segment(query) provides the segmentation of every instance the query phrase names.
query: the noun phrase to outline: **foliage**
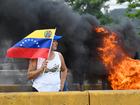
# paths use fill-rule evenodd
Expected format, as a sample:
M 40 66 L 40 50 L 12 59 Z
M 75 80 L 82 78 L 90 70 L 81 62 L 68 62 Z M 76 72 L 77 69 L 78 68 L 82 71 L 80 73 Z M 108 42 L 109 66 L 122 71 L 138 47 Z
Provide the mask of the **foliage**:
M 140 0 L 117 0 L 117 3 L 121 3 L 128 2 L 129 3 L 126 14 L 129 18 L 136 18 L 140 19 Z
M 100 20 L 101 24 L 108 24 L 112 22 L 112 20 L 107 14 L 103 14 L 101 11 L 101 9 L 106 1 L 109 1 L 107 0 L 66 0 L 66 3 L 67 1 L 70 6 L 71 4 L 71 6 L 74 10 L 80 12 L 78 13 L 83 14 L 88 13 L 95 16 Z

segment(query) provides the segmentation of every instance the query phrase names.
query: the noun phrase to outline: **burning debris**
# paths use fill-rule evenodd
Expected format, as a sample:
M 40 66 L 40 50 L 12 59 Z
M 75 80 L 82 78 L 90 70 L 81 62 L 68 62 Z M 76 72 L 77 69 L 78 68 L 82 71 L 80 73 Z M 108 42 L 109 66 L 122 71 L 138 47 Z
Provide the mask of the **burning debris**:
M 103 27 L 97 27 L 95 30 L 97 34 L 98 34 L 101 39 L 102 37 L 102 43 L 98 49 L 100 57 L 105 66 L 108 71 L 108 78 L 111 84 L 111 87 L 114 89 L 140 89 L 140 62 L 139 60 L 135 60 L 130 57 L 126 52 L 122 46 L 118 36 L 116 33 L 112 32 L 107 29 Z

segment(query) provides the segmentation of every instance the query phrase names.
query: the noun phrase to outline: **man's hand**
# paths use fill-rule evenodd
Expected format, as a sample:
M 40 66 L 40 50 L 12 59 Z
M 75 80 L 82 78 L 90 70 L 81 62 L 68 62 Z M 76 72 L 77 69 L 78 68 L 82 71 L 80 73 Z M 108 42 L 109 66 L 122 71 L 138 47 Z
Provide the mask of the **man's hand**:
M 44 71 L 47 71 L 48 70 L 47 65 L 48 64 L 48 60 L 44 60 L 41 67 Z

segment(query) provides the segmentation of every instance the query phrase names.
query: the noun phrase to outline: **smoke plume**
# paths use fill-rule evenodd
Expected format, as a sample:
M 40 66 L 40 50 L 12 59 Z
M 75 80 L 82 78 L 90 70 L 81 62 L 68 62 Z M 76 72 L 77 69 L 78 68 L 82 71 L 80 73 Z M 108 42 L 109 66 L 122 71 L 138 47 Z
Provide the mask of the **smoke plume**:
M 0 3 L 0 39 L 3 44 L 2 40 L 6 40 L 10 42 L 8 46 L 5 45 L 5 50 L 13 44 L 20 40 L 28 34 L 37 29 L 57 28 L 57 30 L 56 34 L 61 34 L 63 37 L 62 41 L 61 49 L 64 54 L 65 59 L 68 67 L 71 68 L 73 73 L 77 73 L 75 77 L 79 76 L 78 77 L 78 81 L 82 80 L 79 78 L 83 78 L 83 73 L 88 72 L 88 68 L 90 61 L 90 50 L 86 44 L 87 42 L 87 38 L 88 40 L 91 33 L 92 35 L 92 30 L 93 26 L 95 27 L 100 24 L 96 18 L 97 17 L 92 16 L 88 14 L 82 15 L 80 15 L 72 10 L 71 7 L 61 0 L 31 0 L 1 0 Z
M 1 46 L 6 49 L 3 49 L 3 52 L 6 52 L 7 48 L 11 46 L 18 41 L 33 31 L 37 29 L 39 29 L 56 28 L 57 30 L 56 34 L 61 36 L 62 34 L 63 38 L 60 42 L 60 49 L 64 55 L 65 60 L 67 65 L 72 71 L 74 78 L 75 82 L 79 82 L 82 84 L 83 79 L 89 79 L 94 81 L 94 79 L 92 79 L 97 77 L 92 74 L 101 75 L 106 75 L 106 70 L 105 72 L 104 67 L 98 58 L 98 54 L 96 50 L 97 46 L 100 41 L 97 37 L 96 39 L 95 34 L 92 30 L 100 24 L 96 17 L 89 14 L 87 14 L 81 15 L 76 12 L 62 0 L 0 0 L 0 38 Z M 136 39 L 133 36 L 133 32 L 132 28 L 128 25 L 124 26 L 121 26 L 126 28 L 115 28 L 115 31 L 119 33 L 125 41 L 125 42 L 129 42 L 130 45 L 126 44 L 127 49 L 131 46 L 136 45 L 134 41 L 132 41 Z M 5 54 L 1 54 L 0 56 L 4 58 Z M 4 45 L 5 41 L 7 41 L 8 42 Z M 8 45 L 6 44 L 9 43 Z

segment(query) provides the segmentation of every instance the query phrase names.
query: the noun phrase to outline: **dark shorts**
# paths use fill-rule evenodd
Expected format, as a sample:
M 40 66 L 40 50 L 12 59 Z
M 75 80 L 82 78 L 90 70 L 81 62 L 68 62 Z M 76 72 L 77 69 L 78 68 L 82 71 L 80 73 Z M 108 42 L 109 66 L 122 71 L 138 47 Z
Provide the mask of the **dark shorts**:
M 38 90 L 33 87 L 32 88 L 33 93 L 34 92 L 38 92 Z

